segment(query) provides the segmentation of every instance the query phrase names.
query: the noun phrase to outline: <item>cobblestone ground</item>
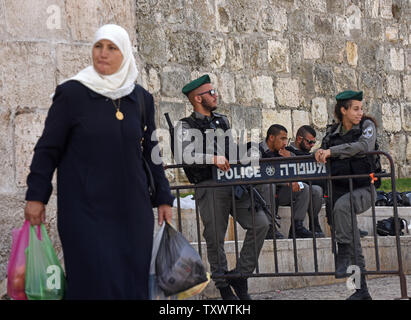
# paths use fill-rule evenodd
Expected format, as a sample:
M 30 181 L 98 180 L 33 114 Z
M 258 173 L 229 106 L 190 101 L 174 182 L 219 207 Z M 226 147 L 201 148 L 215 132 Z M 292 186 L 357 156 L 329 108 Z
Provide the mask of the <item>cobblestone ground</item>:
M 292 289 L 261 294 L 255 294 L 251 295 L 252 299 L 257 300 L 343 300 L 350 296 L 355 291 L 347 289 L 346 283 L 341 283 L 332 285 L 316 286 L 296 289 Z M 398 276 L 391 276 L 389 277 L 368 279 L 367 282 L 370 294 L 374 300 L 392 300 L 401 298 L 400 281 Z M 407 284 L 408 297 L 411 297 L 411 275 L 406 276 Z
M 331 285 L 317 286 L 296 289 L 292 289 L 260 294 L 252 294 L 251 296 L 253 300 L 344 300 L 352 294 L 355 290 L 348 290 L 345 283 L 340 283 Z M 367 280 L 369 290 L 373 300 L 393 300 L 401 297 L 399 276 L 393 276 L 391 277 L 375 278 Z M 406 275 L 408 296 L 411 297 L 411 275 Z M 5 295 L 0 296 L 0 300 L 9 300 L 7 296 Z

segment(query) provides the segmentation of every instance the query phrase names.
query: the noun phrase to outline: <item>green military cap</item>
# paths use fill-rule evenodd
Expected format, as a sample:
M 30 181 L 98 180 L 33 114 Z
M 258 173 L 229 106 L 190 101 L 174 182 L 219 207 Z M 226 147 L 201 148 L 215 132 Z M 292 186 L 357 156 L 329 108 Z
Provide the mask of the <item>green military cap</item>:
M 337 93 L 336 99 L 337 101 L 344 100 L 355 100 L 362 101 L 363 97 L 363 91 L 355 92 L 357 91 L 346 90 L 348 91 L 344 91 L 338 94 Z
M 186 95 L 188 95 L 188 93 L 204 84 L 209 83 L 211 82 L 208 74 L 206 74 L 196 79 L 185 85 L 182 89 L 182 93 Z

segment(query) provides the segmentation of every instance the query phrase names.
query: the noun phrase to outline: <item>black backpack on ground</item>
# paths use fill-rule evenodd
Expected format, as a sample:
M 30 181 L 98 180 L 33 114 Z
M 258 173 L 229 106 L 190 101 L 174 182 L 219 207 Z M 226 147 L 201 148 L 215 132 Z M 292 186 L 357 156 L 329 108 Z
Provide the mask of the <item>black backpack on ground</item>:
M 381 236 L 394 236 L 396 235 L 395 230 L 395 221 L 393 216 L 389 218 L 377 221 L 377 234 Z M 398 218 L 398 224 L 399 228 L 398 233 L 401 236 L 405 234 L 401 230 L 406 229 L 408 234 L 409 232 L 407 227 L 407 223 L 406 219 Z

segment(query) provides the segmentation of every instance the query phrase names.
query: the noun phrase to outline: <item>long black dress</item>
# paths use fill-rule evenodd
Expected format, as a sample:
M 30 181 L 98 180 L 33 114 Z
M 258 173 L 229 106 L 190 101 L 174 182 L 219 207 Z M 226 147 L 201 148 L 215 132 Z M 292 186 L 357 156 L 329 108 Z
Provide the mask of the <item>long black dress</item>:
M 155 165 L 151 160 L 151 149 L 157 145 L 157 141 L 151 141 L 151 133 L 155 130 L 153 97 L 146 90 L 136 87 L 131 94 L 121 99 L 120 110 L 125 116 L 121 122 L 115 116 L 116 109 L 111 99 L 98 94 L 76 81 L 71 80 L 57 87 L 45 124 L 44 131 L 36 146 L 27 182 L 28 186 L 25 200 L 36 200 L 47 204 L 52 191 L 51 183 L 53 172 L 57 168 L 58 229 L 63 249 L 67 280 L 66 299 L 148 299 L 148 278 L 153 236 L 154 218 L 141 158 L 142 154 L 139 142 L 142 134 L 139 109 L 136 90 L 143 90 L 146 108 L 147 128 L 144 141 L 144 156 L 149 162 L 155 179 L 158 192 L 154 205 L 172 204 L 173 200 L 162 165 Z

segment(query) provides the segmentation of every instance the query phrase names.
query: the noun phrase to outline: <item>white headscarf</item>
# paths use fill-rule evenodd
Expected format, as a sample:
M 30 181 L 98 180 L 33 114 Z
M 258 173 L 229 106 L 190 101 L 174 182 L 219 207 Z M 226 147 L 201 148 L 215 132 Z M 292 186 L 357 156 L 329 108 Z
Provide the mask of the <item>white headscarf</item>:
M 102 75 L 96 72 L 96 71 L 92 65 L 80 71 L 78 74 L 71 78 L 64 81 L 63 82 L 70 80 L 77 80 L 90 89 L 104 96 L 114 100 L 126 96 L 132 92 L 135 86 L 135 82 L 138 76 L 138 72 L 133 54 L 130 40 L 127 31 L 118 25 L 112 24 L 108 24 L 99 28 L 95 34 L 93 42 L 93 46 L 97 42 L 103 39 L 112 41 L 119 49 L 123 56 L 123 61 L 118 71 L 111 75 Z

